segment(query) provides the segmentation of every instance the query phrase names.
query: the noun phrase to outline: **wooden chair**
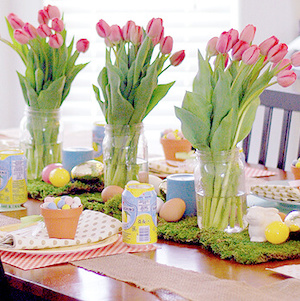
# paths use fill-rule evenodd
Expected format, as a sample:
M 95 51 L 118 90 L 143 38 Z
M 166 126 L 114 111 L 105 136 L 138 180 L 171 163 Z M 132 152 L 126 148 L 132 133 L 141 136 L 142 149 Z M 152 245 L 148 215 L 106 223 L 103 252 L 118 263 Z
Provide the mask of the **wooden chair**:
M 7 301 L 12 301 L 11 293 L 9 285 L 6 278 L 3 266 L 0 257 L 0 300 Z
M 286 161 L 288 148 L 288 144 L 291 126 L 292 112 L 296 111 L 300 111 L 300 94 L 294 93 L 289 93 L 281 91 L 273 90 L 266 90 L 260 95 L 261 105 L 265 108 L 264 114 L 262 135 L 259 156 L 259 163 L 265 165 L 266 165 L 266 162 L 269 144 L 273 110 L 274 108 L 283 109 L 283 118 L 281 131 L 280 135 L 280 139 L 279 152 L 277 163 L 277 168 L 285 170 L 286 168 Z M 243 144 L 243 148 L 245 155 L 246 162 L 248 162 L 249 153 L 250 149 L 250 142 L 258 144 L 258 141 L 251 141 L 252 134 L 253 128 L 249 135 L 244 139 Z M 300 134 L 299 136 L 300 129 L 296 138 L 295 136 L 295 143 L 299 143 Z M 296 160 L 300 155 L 300 146 L 298 152 L 298 157 L 294 156 Z

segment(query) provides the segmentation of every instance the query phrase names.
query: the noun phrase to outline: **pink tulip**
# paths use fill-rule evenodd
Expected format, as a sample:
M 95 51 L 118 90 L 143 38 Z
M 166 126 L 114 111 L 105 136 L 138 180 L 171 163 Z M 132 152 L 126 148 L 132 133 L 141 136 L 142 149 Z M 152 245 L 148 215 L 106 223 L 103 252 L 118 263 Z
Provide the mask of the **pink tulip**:
M 256 29 L 252 24 L 248 24 L 242 31 L 239 39 L 248 43 L 250 45 L 253 40 L 255 35 Z
M 49 43 L 50 47 L 54 48 L 58 48 L 62 46 L 64 41 L 62 36 L 58 33 L 56 33 L 51 35 L 50 35 L 49 39 Z
M 233 46 L 232 51 L 232 59 L 236 61 L 240 61 L 242 58 L 243 53 L 247 50 L 250 46 L 247 42 L 240 40 Z
M 37 32 L 40 37 L 43 38 L 49 37 L 52 33 L 51 28 L 46 24 L 42 24 L 37 28 Z
M 130 41 L 130 34 L 131 28 L 135 27 L 136 26 L 134 21 L 129 20 L 123 27 L 122 30 L 124 40 L 128 42 Z
M 151 39 L 156 38 L 160 36 L 163 29 L 163 20 L 160 18 L 152 18 L 148 23 L 146 29 L 146 33 Z
M 16 14 L 12 13 L 10 13 L 7 17 L 7 19 L 14 30 L 15 29 L 22 29 L 24 25 L 24 23 Z
M 277 63 L 272 65 L 272 69 L 276 68 L 278 70 L 282 70 L 280 71 L 286 70 L 290 70 L 292 68 L 291 61 L 290 59 L 286 58 L 284 58 L 284 59 Z M 283 68 L 285 69 L 282 69 Z
M 291 56 L 291 62 L 293 66 L 298 67 L 300 66 L 300 51 L 296 52 Z
M 154 46 L 158 44 L 161 43 L 162 39 L 163 41 L 164 35 L 164 27 L 163 27 L 161 32 L 160 35 L 154 38 L 152 38 L 153 47 Z
M 258 46 L 257 45 L 253 45 L 248 48 L 248 49 L 243 52 L 242 56 L 242 60 L 245 64 L 250 65 L 252 65 L 256 63 L 258 59 L 260 54 L 260 50 Z
M 218 51 L 216 50 L 216 46 L 218 39 L 218 37 L 214 37 L 210 39 L 207 44 L 206 49 L 207 52 L 209 56 L 214 56 L 218 54 Z
M 291 85 L 295 82 L 297 77 L 295 73 L 291 70 L 284 70 L 280 72 L 279 72 L 277 77 L 277 81 L 279 85 L 283 87 L 287 87 Z
M 76 48 L 78 52 L 80 52 L 84 53 L 88 50 L 89 46 L 89 41 L 86 39 L 80 39 L 76 44 Z
M 279 39 L 274 36 L 271 36 L 271 37 L 265 40 L 259 45 L 261 54 L 265 56 L 266 56 L 271 48 L 278 44 L 279 40 Z
M 37 34 L 37 29 L 32 25 L 30 23 L 26 23 L 23 28 L 23 29 L 28 35 L 30 39 L 30 40 L 36 38 L 36 37 L 38 33 Z
M 117 24 L 111 26 L 111 32 L 109 36 L 110 41 L 114 44 L 116 44 L 120 43 L 123 39 L 122 31 L 120 27 L 121 26 L 117 26 L 119 25 L 115 25 Z
M 113 43 L 108 39 L 110 38 L 104 38 L 105 43 L 107 47 L 111 48 L 114 46 Z
M 39 24 L 48 24 L 49 18 L 48 14 L 43 10 L 39 10 L 38 13 L 38 20 Z
M 268 53 L 267 57 L 270 62 L 277 63 L 284 58 L 288 51 L 288 47 L 286 44 L 282 43 L 280 43 L 271 48 Z
M 59 10 L 58 7 L 50 5 L 49 5 L 45 7 L 44 6 L 44 10 L 49 19 L 60 18 L 60 14 L 61 15 Z
M 168 36 L 164 38 L 163 39 L 160 43 L 160 50 L 162 54 L 170 54 L 172 50 L 173 46 L 173 38 L 170 36 Z
M 142 43 L 143 37 L 143 28 L 141 26 L 137 26 L 131 27 L 130 34 L 130 41 L 135 45 L 140 45 Z
M 63 20 L 62 20 L 58 18 L 54 18 L 53 20 L 52 18 L 52 29 L 57 32 L 60 32 L 64 30 L 64 24 Z
M 232 45 L 232 39 L 231 35 L 227 32 L 223 32 L 218 39 L 217 43 L 216 44 L 216 50 L 221 53 L 225 53 L 229 51 L 231 49 Z
M 27 44 L 28 43 L 30 38 L 29 37 L 29 36 L 24 30 L 20 29 L 16 29 L 14 32 L 14 37 L 16 41 L 23 45 L 23 44 Z
M 111 32 L 111 28 L 102 18 L 96 25 L 96 30 L 99 36 L 103 38 L 107 38 L 110 34 Z
M 231 29 L 227 32 L 231 35 L 232 46 L 233 46 L 238 42 L 239 38 L 239 34 L 237 30 L 235 29 Z
M 177 66 L 184 60 L 185 56 L 185 52 L 186 51 L 183 50 L 179 51 L 175 53 L 170 57 L 170 61 L 171 65 L 176 66 Z

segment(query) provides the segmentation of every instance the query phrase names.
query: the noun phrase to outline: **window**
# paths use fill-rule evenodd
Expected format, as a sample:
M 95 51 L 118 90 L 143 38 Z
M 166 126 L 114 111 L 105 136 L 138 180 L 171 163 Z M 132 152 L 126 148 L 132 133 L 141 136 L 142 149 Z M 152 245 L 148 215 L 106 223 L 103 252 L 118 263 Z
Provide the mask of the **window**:
M 186 0 L 184 4 L 180 1 L 169 1 L 153 0 L 149 3 L 138 0 L 121 1 L 123 0 L 102 1 L 88 0 L 83 1 L 65 0 L 52 0 L 50 5 L 57 5 L 63 13 L 69 38 L 75 35 L 75 40 L 86 37 L 91 43 L 89 51 L 81 55 L 78 62 L 91 62 L 84 70 L 80 72 L 73 83 L 71 91 L 62 107 L 62 114 L 65 125 L 71 124 L 76 128 L 91 128 L 94 121 L 103 120 L 103 116 L 92 89 L 92 84 L 96 84 L 97 77 L 104 64 L 105 45 L 103 39 L 96 34 L 95 26 L 99 19 L 104 19 L 109 25 L 116 24 L 122 26 L 130 19 L 145 28 L 149 20 L 154 17 L 160 17 L 164 20 L 165 34 L 174 37 L 174 51 L 186 49 L 186 60 L 177 67 L 171 67 L 159 77 L 159 83 L 165 83 L 176 80 L 175 84 L 166 96 L 144 120 L 145 132 L 148 141 L 149 153 L 156 154 L 161 152 L 161 148 L 158 144 L 161 131 L 167 128 L 180 128 L 180 123 L 174 112 L 174 105 L 181 106 L 182 101 L 186 90 L 191 90 L 193 79 L 197 71 L 197 50 L 204 51 L 207 42 L 212 36 L 217 36 L 223 31 L 234 27 L 232 15 L 235 1 L 212 0 L 208 1 L 198 0 Z M 48 1 L 43 1 L 47 5 Z

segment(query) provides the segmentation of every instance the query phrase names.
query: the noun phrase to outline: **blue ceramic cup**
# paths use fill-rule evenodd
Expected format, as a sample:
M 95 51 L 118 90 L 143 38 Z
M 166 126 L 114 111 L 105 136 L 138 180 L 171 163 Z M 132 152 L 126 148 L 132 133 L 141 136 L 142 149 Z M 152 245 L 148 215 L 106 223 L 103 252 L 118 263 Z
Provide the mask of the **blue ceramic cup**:
M 196 197 L 194 181 L 194 175 L 190 174 L 173 174 L 168 176 L 167 177 L 167 190 L 166 199 L 167 201 L 173 198 L 180 198 L 184 201 L 186 205 L 186 209 L 184 215 L 185 216 L 192 216 L 197 214 L 196 205 Z
M 91 148 L 86 148 L 81 147 L 77 148 L 69 148 L 63 149 L 62 154 L 62 163 L 64 168 L 70 172 L 71 172 L 72 168 L 79 164 L 83 163 L 89 160 L 93 159 L 93 149 Z

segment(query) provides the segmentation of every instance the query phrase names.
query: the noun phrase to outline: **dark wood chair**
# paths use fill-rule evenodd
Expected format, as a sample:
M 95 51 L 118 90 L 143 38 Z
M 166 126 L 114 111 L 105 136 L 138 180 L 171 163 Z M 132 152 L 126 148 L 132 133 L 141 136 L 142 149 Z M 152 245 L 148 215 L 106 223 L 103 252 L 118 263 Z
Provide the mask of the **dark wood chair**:
M 291 128 L 292 112 L 296 111 L 300 111 L 300 94 L 273 90 L 265 90 L 260 97 L 261 102 L 261 106 L 264 106 L 264 111 L 263 126 L 261 142 L 260 146 L 259 159 L 260 164 L 266 165 L 266 162 L 269 144 L 273 110 L 274 108 L 283 109 L 283 117 L 280 138 L 279 153 L 277 163 L 277 168 L 285 170 L 290 130 Z M 243 144 L 243 148 L 245 155 L 246 162 L 248 162 L 248 158 L 250 149 L 250 143 L 259 143 L 259 141 L 251 141 L 252 130 L 249 135 L 244 139 Z M 298 134 L 298 136 L 294 138 L 296 143 L 299 143 L 300 134 L 300 128 Z M 300 155 L 300 146 L 298 152 L 298 158 Z
M 2 264 L 1 257 L 0 260 L 0 300 L 7 301 L 11 301 L 13 300 L 11 294 L 10 288 L 5 275 L 4 269 Z

